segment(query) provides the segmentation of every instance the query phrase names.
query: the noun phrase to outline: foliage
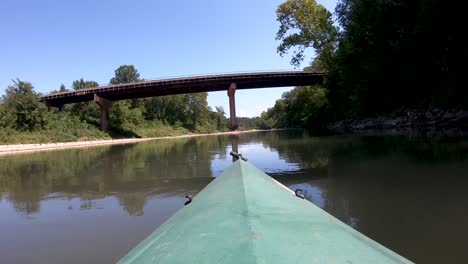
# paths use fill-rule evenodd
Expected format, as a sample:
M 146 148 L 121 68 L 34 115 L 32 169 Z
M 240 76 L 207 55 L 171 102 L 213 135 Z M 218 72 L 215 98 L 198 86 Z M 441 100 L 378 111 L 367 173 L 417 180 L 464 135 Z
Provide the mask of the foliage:
M 291 60 L 291 64 L 298 67 L 305 57 L 304 53 L 307 48 L 313 48 L 316 54 L 316 66 L 323 70 L 327 69 L 331 63 L 331 57 L 335 49 L 338 33 L 338 29 L 333 25 L 332 14 L 326 8 L 319 4 L 314 0 L 288 0 L 280 5 L 277 10 L 277 20 L 281 23 L 275 39 L 282 41 L 276 50 L 283 56 L 290 49 L 295 48 L 294 54 Z
M 79 90 L 86 89 L 90 88 L 97 87 L 100 85 L 97 82 L 93 81 L 86 81 L 81 78 L 81 79 L 73 81 L 72 86 L 73 90 Z
M 115 127 L 121 127 L 131 125 L 137 126 L 143 124 L 144 121 L 142 112 L 140 108 L 132 108 L 129 101 L 119 101 L 113 103 L 112 110 L 110 118 L 111 118 L 111 124 Z
M 296 127 L 315 128 L 319 127 L 328 120 L 329 112 L 329 106 L 327 96 L 327 90 L 324 88 L 316 86 L 307 86 L 305 87 L 298 87 L 288 92 L 284 93 L 281 99 L 277 100 L 274 106 L 261 114 L 261 118 L 259 126 L 264 129 L 275 128 L 291 128 Z
M 39 129 L 45 127 L 47 120 L 46 121 L 47 109 L 44 104 L 39 102 L 38 94 L 33 91 L 33 86 L 29 83 L 18 79 L 13 81 L 13 85 L 8 86 L 6 93 L 3 97 L 3 104 L 4 112 L 7 112 L 1 119 L 6 122 L 13 128 L 21 131 Z
M 144 123 L 144 125 L 136 126 L 127 128 L 131 129 L 136 134 L 141 137 L 152 137 L 171 136 L 184 135 L 189 134 L 189 131 L 183 127 L 170 125 L 164 123 L 160 121 L 149 121 Z
M 466 45 L 459 45 L 464 31 L 456 21 L 458 8 L 448 2 L 439 0 L 404 0 L 400 1 L 342 0 L 336 8 L 337 17 L 343 29 L 342 36 L 335 60 L 337 70 L 329 85 L 331 102 L 343 116 L 360 116 L 392 111 L 399 108 L 413 108 L 426 109 L 434 107 L 467 107 L 468 90 L 463 88 L 462 75 L 467 69 L 466 63 L 457 55 L 449 59 L 449 49 L 452 54 L 466 54 L 468 49 Z
M 68 106 L 66 108 L 69 112 L 74 114 L 80 116 L 81 120 L 85 120 L 91 122 L 97 123 L 100 116 L 99 107 L 93 102 L 82 102 L 78 103 L 75 103 Z M 73 81 L 72 85 L 72 89 L 76 91 L 77 90 L 87 89 L 90 88 L 97 87 L 100 85 L 94 81 L 85 81 L 82 77 L 81 79 Z
M 263 126 L 280 127 L 299 123 L 298 119 L 308 119 L 323 123 L 345 118 L 354 118 L 388 113 L 401 109 L 412 109 L 429 110 L 433 108 L 468 108 L 468 90 L 462 79 L 467 69 L 463 54 L 467 54 L 468 46 L 463 42 L 465 30 L 460 8 L 446 1 L 438 0 L 412 0 L 390 1 L 360 0 L 340 0 L 335 10 L 335 16 L 340 26 L 339 30 L 333 26 L 332 15 L 313 0 L 287 0 L 277 8 L 277 20 L 281 23 L 276 38 L 282 42 L 277 49 L 281 56 L 291 49 L 296 49 L 291 62 L 297 67 L 304 59 L 306 48 L 313 48 L 317 56 L 305 70 L 327 71 L 325 90 L 328 107 L 323 119 L 317 119 L 317 111 L 309 116 L 311 108 L 297 109 L 300 113 L 287 108 L 280 102 L 262 118 Z M 286 113 L 297 113 L 291 117 Z M 311 124 L 310 120 L 303 123 Z
M 36 129 L 28 131 L 22 131 L 9 127 L 3 127 L 0 131 L 0 144 L 12 144 L 39 143 L 37 142 L 46 143 L 92 140 L 99 139 L 110 139 L 109 135 L 101 131 L 98 127 L 82 121 L 77 116 L 73 116 L 66 112 L 60 112 L 52 112 L 47 115 L 47 125 L 40 129 Z
M 210 112 L 211 116 L 210 119 L 212 120 L 216 120 L 216 126 L 217 130 L 222 131 L 226 131 L 228 128 L 228 122 L 224 108 L 221 106 L 216 106 L 214 112 Z
M 193 131 L 197 130 L 199 126 L 207 121 L 209 110 L 208 112 L 207 93 L 203 93 L 185 94 L 185 104 L 187 107 L 186 112 L 188 117 L 187 120 L 187 124 Z
M 145 119 L 150 120 L 159 120 L 174 125 L 178 122 L 186 123 L 186 118 L 185 114 L 186 110 L 186 107 L 184 103 L 184 95 L 173 95 L 169 96 L 162 96 L 158 97 L 148 98 L 144 101 L 144 105 L 145 109 L 144 115 Z
M 131 83 L 140 81 L 140 75 L 136 68 L 132 65 L 123 65 L 116 69 L 115 71 L 115 75 L 110 81 L 111 85 L 112 84 Z
M 54 94 L 59 93 L 66 92 L 70 91 L 65 87 L 64 83 L 63 85 L 62 83 L 59 89 L 60 90 L 55 90 L 50 93 L 50 94 Z
M 248 130 L 260 128 L 260 117 L 238 117 L 237 119 L 238 129 L 241 130 Z

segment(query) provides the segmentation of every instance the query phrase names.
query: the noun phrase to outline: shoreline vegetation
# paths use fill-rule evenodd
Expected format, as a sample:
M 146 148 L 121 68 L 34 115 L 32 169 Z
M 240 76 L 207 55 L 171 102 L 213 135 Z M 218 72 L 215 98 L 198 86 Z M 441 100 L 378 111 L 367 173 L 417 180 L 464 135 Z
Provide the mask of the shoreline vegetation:
M 310 65 L 303 70 L 327 72 L 324 86 L 296 88 L 284 94 L 273 107 L 262 114 L 261 118 L 269 127 L 303 127 L 308 129 L 334 127 L 343 128 L 358 132 L 365 129 L 431 129 L 436 130 L 440 127 L 458 127 L 466 132 L 468 121 L 464 116 L 468 109 L 468 90 L 463 77 L 468 70 L 463 56 L 468 50 L 467 45 L 462 45 L 463 29 L 459 20 L 461 10 L 445 1 L 437 0 L 408 0 L 396 1 L 350 0 L 339 0 L 333 12 L 313 0 L 285 0 L 277 9 L 277 21 L 280 23 L 276 38 L 280 43 L 277 49 L 280 55 L 291 54 L 291 64 L 297 67 L 310 58 L 306 54 L 308 49 L 315 50 L 315 57 L 309 61 Z
M 271 129 L 267 130 L 255 129 L 251 129 L 247 130 L 239 130 L 235 131 L 219 132 L 208 133 L 190 134 L 166 136 L 139 138 L 106 139 L 103 139 L 87 141 L 62 142 L 52 143 L 23 144 L 4 145 L 0 145 L 0 157 L 5 156 L 42 151 L 46 151 L 66 149 L 77 148 L 84 148 L 108 145 L 129 144 L 146 141 L 168 139 L 188 138 L 206 136 L 231 135 L 237 135 L 247 133 L 267 131 L 286 130 L 284 129 Z

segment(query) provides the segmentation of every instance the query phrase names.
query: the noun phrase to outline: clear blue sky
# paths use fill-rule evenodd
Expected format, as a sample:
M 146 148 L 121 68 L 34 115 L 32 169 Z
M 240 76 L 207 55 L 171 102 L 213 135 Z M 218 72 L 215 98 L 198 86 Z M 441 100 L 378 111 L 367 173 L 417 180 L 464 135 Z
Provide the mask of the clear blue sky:
M 291 69 L 290 56 L 280 57 L 276 52 L 277 41 L 275 37 L 278 26 L 275 11 L 281 0 L 248 0 L 226 1 L 214 0 L 184 1 L 160 1 L 148 0 L 142 1 L 118 0 L 114 1 L 80 0 L 28 0 L 1 0 L 0 5 L 0 94 L 4 94 L 5 88 L 16 78 L 31 82 L 39 93 L 47 93 L 58 88 L 62 82 L 69 89 L 72 82 L 77 79 L 94 80 L 101 84 L 107 84 L 113 75 L 115 69 L 124 64 L 133 64 L 139 71 L 142 78 L 150 79 L 174 76 L 224 72 Z M 236 94 L 238 116 L 255 116 L 274 105 L 275 100 L 291 88 L 276 88 L 239 91 Z M 228 99 L 225 92 L 215 92 L 208 95 L 209 106 L 221 105 L 228 111 Z M 337 0 L 319 0 L 328 10 L 333 10 Z

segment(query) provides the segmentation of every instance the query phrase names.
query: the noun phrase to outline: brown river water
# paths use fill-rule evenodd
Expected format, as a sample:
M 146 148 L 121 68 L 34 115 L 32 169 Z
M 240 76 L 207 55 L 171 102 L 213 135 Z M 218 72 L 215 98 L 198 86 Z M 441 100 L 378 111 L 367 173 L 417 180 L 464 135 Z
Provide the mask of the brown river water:
M 0 157 L 0 263 L 115 263 L 156 228 L 183 206 L 187 194 L 195 195 L 232 163 L 229 153 L 234 145 L 254 165 L 292 189 L 301 188 L 309 200 L 349 225 L 399 254 L 417 263 L 468 263 L 468 140 L 444 140 L 432 141 L 401 136 L 349 135 L 314 137 L 302 131 L 272 131 L 241 134 L 151 141 L 133 144 L 105 146 L 83 149 L 60 150 Z

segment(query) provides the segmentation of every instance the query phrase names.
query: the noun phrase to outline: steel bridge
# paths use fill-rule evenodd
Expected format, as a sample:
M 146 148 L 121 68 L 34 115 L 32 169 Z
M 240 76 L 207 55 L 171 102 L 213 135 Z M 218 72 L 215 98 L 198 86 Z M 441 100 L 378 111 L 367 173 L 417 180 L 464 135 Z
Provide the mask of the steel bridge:
M 323 83 L 325 74 L 321 72 L 293 71 L 275 71 L 269 72 L 242 73 L 209 75 L 184 77 L 143 81 L 131 83 L 108 85 L 85 89 L 51 94 L 43 96 L 39 99 L 50 107 L 58 107 L 60 110 L 65 104 L 89 101 L 93 101 L 97 103 L 101 110 L 101 129 L 107 130 L 109 123 L 109 115 L 113 101 L 149 97 L 191 93 L 219 91 L 227 90 L 230 103 L 231 129 L 237 129 L 235 109 L 235 91 L 239 89 L 248 89 L 311 85 Z

